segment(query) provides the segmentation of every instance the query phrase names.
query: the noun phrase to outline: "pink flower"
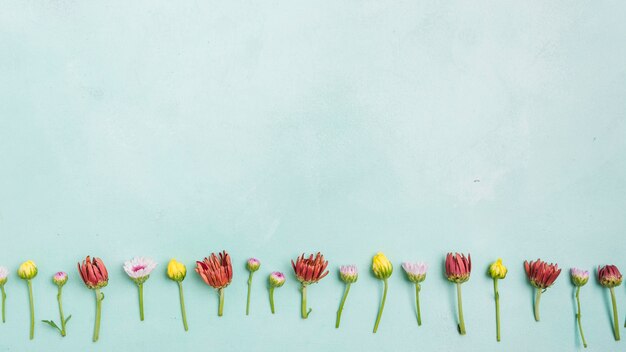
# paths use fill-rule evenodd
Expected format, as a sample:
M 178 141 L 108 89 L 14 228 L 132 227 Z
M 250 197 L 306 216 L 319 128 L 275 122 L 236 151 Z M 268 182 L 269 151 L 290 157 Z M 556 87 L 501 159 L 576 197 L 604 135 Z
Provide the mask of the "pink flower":
M 426 263 L 422 262 L 403 262 L 402 266 L 406 273 L 408 278 L 411 282 L 418 283 L 424 281 L 427 271 L 428 267 Z
M 61 286 L 62 286 L 67 282 L 68 278 L 68 277 L 67 273 L 63 272 L 57 272 L 53 277 L 53 281 L 56 285 Z
M 123 267 L 128 276 L 134 281 L 139 284 L 145 282 L 149 277 L 152 271 L 156 268 L 157 264 L 154 260 L 144 257 L 137 257 L 125 262 Z
M 457 283 L 463 283 L 469 280 L 471 271 L 471 257 L 469 254 L 465 258 L 464 254 L 454 253 L 448 253 L 446 257 L 445 266 L 446 276 L 449 281 Z
M 598 267 L 598 279 L 601 285 L 608 288 L 615 287 L 620 285 L 622 281 L 622 275 L 619 270 L 615 265 L 607 265 L 603 267 Z

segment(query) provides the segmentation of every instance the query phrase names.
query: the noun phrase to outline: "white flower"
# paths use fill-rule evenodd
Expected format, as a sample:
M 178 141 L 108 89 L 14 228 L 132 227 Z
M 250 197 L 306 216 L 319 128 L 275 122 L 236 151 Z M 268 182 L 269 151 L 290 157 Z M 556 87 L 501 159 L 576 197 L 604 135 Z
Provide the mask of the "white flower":
M 136 257 L 124 263 L 124 269 L 128 276 L 136 282 L 141 283 L 145 282 L 148 278 L 151 273 L 157 265 L 155 261 L 149 258 L 141 257 Z
M 4 284 L 7 280 L 8 276 L 9 273 L 7 268 L 0 266 L 0 285 Z

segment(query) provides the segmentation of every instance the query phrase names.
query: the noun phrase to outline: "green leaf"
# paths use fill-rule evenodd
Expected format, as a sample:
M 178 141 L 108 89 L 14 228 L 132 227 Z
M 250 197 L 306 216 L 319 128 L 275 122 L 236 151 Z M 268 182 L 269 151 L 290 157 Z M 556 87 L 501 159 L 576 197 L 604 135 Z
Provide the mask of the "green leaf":
M 65 324 L 67 324 L 67 323 L 70 319 L 72 316 L 73 315 L 69 315 L 65 320 Z
M 50 320 L 43 320 L 41 321 L 51 326 L 52 327 L 56 328 L 60 333 L 61 331 L 61 329 L 57 326 L 55 322 Z

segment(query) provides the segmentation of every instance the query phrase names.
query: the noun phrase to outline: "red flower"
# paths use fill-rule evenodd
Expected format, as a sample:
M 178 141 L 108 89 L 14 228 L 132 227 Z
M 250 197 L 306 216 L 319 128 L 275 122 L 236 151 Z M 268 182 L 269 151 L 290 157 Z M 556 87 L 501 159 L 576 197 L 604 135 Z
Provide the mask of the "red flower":
M 469 253 L 466 258 L 463 254 L 455 253 L 448 253 L 446 257 L 445 265 L 446 275 L 447 279 L 452 282 L 459 283 L 463 283 L 469 280 L 471 271 L 471 257 Z
M 598 279 L 601 285 L 608 288 L 619 286 L 622 282 L 622 275 L 616 266 L 612 265 L 607 265 L 603 267 L 598 267 Z
M 220 289 L 224 288 L 230 284 L 232 280 L 233 274 L 231 260 L 229 255 L 225 250 L 221 253 L 219 253 L 219 258 L 213 252 L 209 258 L 205 257 L 203 261 L 198 261 L 195 270 L 201 277 L 206 284 L 211 286 L 216 289 Z
M 316 283 L 327 275 L 329 272 L 328 270 L 324 271 L 328 265 L 328 261 L 324 261 L 324 257 L 319 251 L 314 258 L 312 254 L 307 258 L 304 257 L 304 253 L 299 257 L 297 259 L 295 263 L 291 261 L 293 269 L 297 278 L 304 286 L 312 283 Z
M 91 289 L 99 289 L 106 286 L 108 283 L 108 273 L 106 268 L 103 262 L 100 258 L 95 258 L 91 259 L 88 255 L 83 262 L 78 264 L 78 270 L 82 279 L 86 285 Z
M 525 270 L 528 278 L 533 286 L 540 289 L 545 289 L 551 286 L 555 281 L 561 272 L 561 269 L 559 269 L 557 264 L 547 263 L 539 259 L 536 261 L 531 261 L 530 263 L 527 261 L 524 262 Z

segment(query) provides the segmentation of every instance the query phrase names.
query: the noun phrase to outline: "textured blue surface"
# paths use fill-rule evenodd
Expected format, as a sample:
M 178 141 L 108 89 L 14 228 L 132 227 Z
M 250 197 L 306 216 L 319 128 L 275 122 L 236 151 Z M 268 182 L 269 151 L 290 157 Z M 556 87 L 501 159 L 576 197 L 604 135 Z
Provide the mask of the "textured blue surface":
M 572 286 L 565 272 L 542 298 L 542 322 L 533 322 L 532 291 L 523 274 L 522 260 L 540 257 L 566 268 L 614 263 L 626 271 L 626 137 L 626 27 L 624 2 L 527 1 L 512 3 L 409 1 L 219 2 L 4 1 L 0 6 L 0 264 L 9 267 L 7 324 L 0 324 L 0 351 L 178 351 L 182 350 L 397 351 L 421 350 L 556 351 L 582 349 L 576 329 Z M 58 319 L 52 273 L 65 269 L 71 276 L 64 293 L 66 314 L 72 314 L 66 338 L 38 322 L 35 341 L 28 341 L 27 286 L 14 275 L 20 261 L 34 259 L 41 270 L 34 283 L 37 319 Z M 582 290 L 583 322 L 591 351 L 618 351 L 626 346 L 613 340 L 608 293 L 593 280 Z M 220 249 L 230 250 L 235 264 L 234 283 L 226 290 L 225 317 L 217 318 L 217 296 L 191 272 L 193 261 Z M 87 254 L 101 256 L 110 268 L 111 279 L 105 293 L 100 343 L 90 343 L 95 302 L 76 274 L 75 263 Z M 299 318 L 299 292 L 288 261 L 301 253 L 321 250 L 327 255 L 333 273 L 309 290 L 310 319 Z M 471 252 L 475 271 L 463 290 L 467 336 L 457 335 L 455 289 L 443 278 L 442 265 L 446 251 Z M 122 262 L 136 255 L 149 255 L 161 263 L 145 288 L 146 322 L 139 322 L 136 287 L 123 273 Z M 383 286 L 368 271 L 372 255 L 383 250 L 396 266 L 378 335 L 371 334 Z M 412 289 L 399 267 L 403 260 L 425 260 L 432 266 L 422 291 L 423 326 L 416 327 Z M 185 284 L 190 330 L 184 333 L 180 320 L 176 285 L 164 277 L 165 262 L 173 255 L 191 269 Z M 485 274 L 488 264 L 500 256 L 511 271 L 501 284 L 502 342 L 496 343 L 491 280 Z M 358 264 L 362 277 L 351 289 L 339 331 L 333 326 L 343 287 L 335 272 L 339 264 Z M 246 274 L 244 264 L 249 255 L 263 260 L 255 279 L 251 316 L 245 317 Z M 277 315 L 270 315 L 265 279 L 272 269 L 288 273 L 287 285 L 276 291 Z M 626 316 L 626 287 L 617 288 L 621 324 Z

